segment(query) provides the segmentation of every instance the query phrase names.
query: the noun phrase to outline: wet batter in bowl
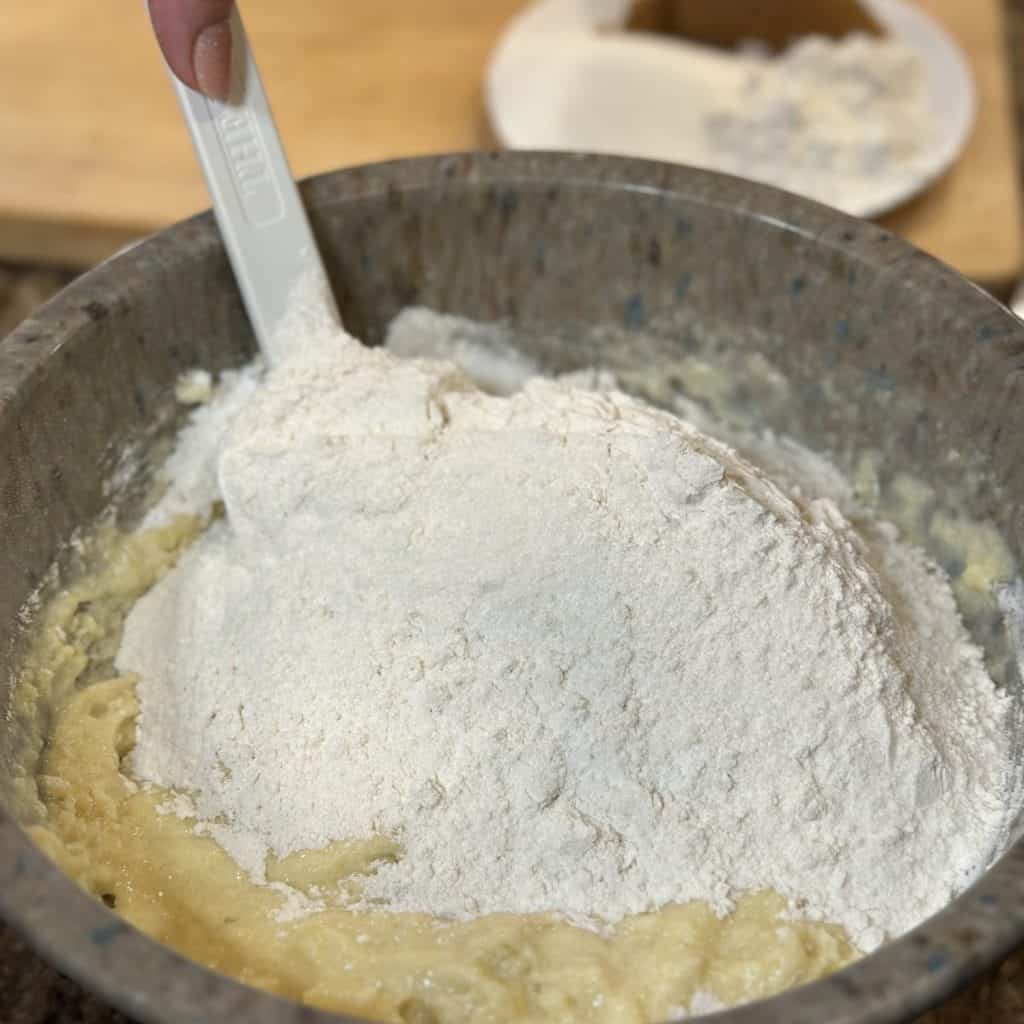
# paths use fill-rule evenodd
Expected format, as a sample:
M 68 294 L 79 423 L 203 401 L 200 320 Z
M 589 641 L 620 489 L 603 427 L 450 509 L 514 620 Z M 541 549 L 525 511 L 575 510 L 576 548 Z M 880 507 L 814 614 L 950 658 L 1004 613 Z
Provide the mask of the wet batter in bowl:
M 20 692 L 26 714 L 45 696 L 58 704 L 37 774 L 35 835 L 65 869 L 143 929 L 212 967 L 313 1004 L 372 1016 L 421 1020 L 650 1020 L 758 997 L 821 975 L 930 915 L 985 868 L 1005 837 L 1009 704 L 987 677 L 940 572 L 884 526 L 855 531 L 830 500 L 786 492 L 731 450 L 674 417 L 619 393 L 538 380 L 507 399 L 481 393 L 452 364 L 398 360 L 326 331 L 307 333 L 282 365 L 230 375 L 184 433 L 168 466 L 169 488 L 138 534 L 100 544 L 97 568 L 50 607 Z

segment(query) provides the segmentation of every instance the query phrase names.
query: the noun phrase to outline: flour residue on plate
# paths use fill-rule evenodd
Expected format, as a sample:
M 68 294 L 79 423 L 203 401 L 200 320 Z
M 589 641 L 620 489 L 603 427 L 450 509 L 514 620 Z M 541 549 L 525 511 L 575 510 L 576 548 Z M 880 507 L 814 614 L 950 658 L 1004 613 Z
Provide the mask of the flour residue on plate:
M 511 23 L 495 52 L 487 76 L 488 109 L 500 140 L 515 148 L 577 150 L 659 159 L 734 174 L 795 192 L 860 216 L 873 216 L 911 197 L 949 165 L 965 143 L 973 117 L 973 89 L 967 67 L 949 39 L 921 13 L 893 0 L 881 0 L 870 8 L 891 32 L 884 39 L 855 34 L 840 40 L 808 35 L 776 57 L 751 48 L 730 52 L 668 36 L 623 31 L 632 6 L 629 0 L 537 0 Z

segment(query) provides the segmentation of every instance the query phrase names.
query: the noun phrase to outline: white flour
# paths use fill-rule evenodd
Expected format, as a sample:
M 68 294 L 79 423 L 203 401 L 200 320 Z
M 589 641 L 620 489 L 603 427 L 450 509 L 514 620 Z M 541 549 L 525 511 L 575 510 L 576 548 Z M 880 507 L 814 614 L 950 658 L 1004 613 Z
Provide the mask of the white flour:
M 263 377 L 255 368 L 230 377 L 182 436 L 170 466 L 175 482 L 150 521 L 222 499 L 227 512 L 129 615 L 118 667 L 140 673 L 141 717 L 130 769 L 137 778 L 188 793 L 203 825 L 258 879 L 266 858 L 384 832 L 400 839 L 405 856 L 365 879 L 365 905 L 462 917 L 492 912 L 554 911 L 585 923 L 609 922 L 674 901 L 704 899 L 723 912 L 738 893 L 769 887 L 791 898 L 798 913 L 843 924 L 864 951 L 940 908 L 986 866 L 1004 837 L 1008 701 L 996 693 L 959 622 L 948 586 L 937 570 L 882 529 L 860 540 L 829 500 L 793 500 L 732 452 L 677 419 L 613 391 L 598 393 L 535 378 L 511 399 L 483 395 L 449 364 L 396 358 L 324 332 Z
M 923 67 L 917 55 L 900 41 L 855 35 L 837 42 L 814 36 L 798 41 L 781 58 L 745 57 L 746 78 L 738 95 L 713 101 L 704 122 L 708 167 L 777 186 L 854 213 L 884 202 L 884 196 L 907 186 L 926 169 L 926 160 L 936 133 Z

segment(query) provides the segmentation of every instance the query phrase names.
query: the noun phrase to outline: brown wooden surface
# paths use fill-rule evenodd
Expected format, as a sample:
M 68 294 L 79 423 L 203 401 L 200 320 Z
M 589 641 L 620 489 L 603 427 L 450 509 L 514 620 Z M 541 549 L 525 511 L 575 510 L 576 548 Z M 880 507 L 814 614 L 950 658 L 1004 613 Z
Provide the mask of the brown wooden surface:
M 1024 272 L 1024 239 L 1021 210 L 1021 185 L 1017 163 L 1017 126 L 1013 98 L 1004 7 L 998 0 L 915 0 L 949 30 L 967 53 L 977 86 L 979 111 L 977 128 L 962 159 L 949 174 L 918 199 L 883 219 L 882 223 L 991 289 L 1003 291 Z
M 206 206 L 207 200 L 140 4 L 129 0 L 14 0 L 5 4 L 0 49 L 0 258 L 79 266 L 92 263 L 128 241 Z M 277 0 L 245 0 L 246 19 L 294 168 L 300 176 L 339 166 L 403 155 L 483 146 L 489 142 L 479 85 L 489 52 L 508 17 L 523 5 L 523 0 L 437 0 L 404 11 L 377 0 L 304 0 L 298 5 Z M 923 198 L 886 220 L 895 230 L 990 287 L 1005 287 L 1023 268 L 1018 188 L 1013 161 L 1014 137 L 999 0 L 917 0 L 955 33 L 971 58 L 981 97 L 981 117 L 967 154 L 957 169 Z
M 0 51 L 0 257 L 78 264 L 94 261 L 122 243 L 206 207 L 209 203 L 139 0 L 12 0 L 4 5 Z M 480 99 L 480 75 L 502 26 L 523 0 L 441 0 L 407 9 L 375 0 L 245 0 L 246 23 L 295 173 L 302 176 L 343 165 L 447 149 L 479 148 L 487 137 Z
M 857 0 L 769 0 L 753 4 L 748 0 L 715 0 L 714 4 L 703 0 L 634 0 L 629 26 L 633 29 L 671 33 L 715 46 L 731 47 L 753 37 L 777 49 L 801 36 L 814 33 L 840 38 L 851 32 L 864 32 L 875 35 L 883 34 L 882 27 Z

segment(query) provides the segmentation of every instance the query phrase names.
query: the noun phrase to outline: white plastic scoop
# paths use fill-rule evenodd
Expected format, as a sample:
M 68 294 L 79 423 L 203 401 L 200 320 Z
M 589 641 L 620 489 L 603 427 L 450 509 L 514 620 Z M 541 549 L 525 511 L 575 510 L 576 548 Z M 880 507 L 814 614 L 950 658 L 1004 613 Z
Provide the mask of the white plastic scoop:
M 325 271 L 302 201 L 299 196 L 236 5 L 231 17 L 232 45 L 232 78 L 229 102 L 210 100 L 170 75 L 210 192 L 213 208 L 258 344 L 269 364 L 274 361 L 275 329 L 283 321 L 294 286 L 303 281 L 303 296 L 324 295 L 331 317 L 340 322 Z

